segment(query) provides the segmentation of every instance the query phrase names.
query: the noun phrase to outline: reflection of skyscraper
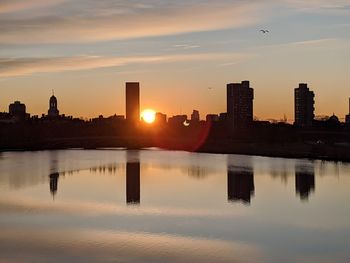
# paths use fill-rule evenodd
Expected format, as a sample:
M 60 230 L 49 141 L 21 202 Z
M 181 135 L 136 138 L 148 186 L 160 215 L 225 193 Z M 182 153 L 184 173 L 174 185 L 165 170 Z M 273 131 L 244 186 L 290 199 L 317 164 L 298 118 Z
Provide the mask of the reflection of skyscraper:
M 296 166 L 295 171 L 295 180 L 296 194 L 299 195 L 301 200 L 308 200 L 310 193 L 314 191 L 315 189 L 315 182 L 314 167 L 306 169 L 307 168 L 303 167 Z
M 59 173 L 54 173 L 49 175 L 50 181 L 50 191 L 52 195 L 52 196 L 56 196 L 55 195 L 58 189 L 58 183 Z
M 245 170 L 228 170 L 228 200 L 231 201 L 242 201 L 243 203 L 247 203 L 249 204 L 254 193 L 254 178 L 253 169 L 251 168 L 245 168 Z
M 126 202 L 129 204 L 139 204 L 140 202 L 140 162 L 137 160 L 133 160 L 129 161 L 128 159 L 126 169 Z
M 140 87 L 138 82 L 127 82 L 126 85 L 126 119 L 129 123 L 136 124 L 139 122 L 140 118 Z
M 240 83 L 235 83 L 227 84 L 227 116 L 231 127 L 243 127 L 249 125 L 253 120 L 253 108 L 254 90 L 250 86 L 249 81 L 243 81 Z

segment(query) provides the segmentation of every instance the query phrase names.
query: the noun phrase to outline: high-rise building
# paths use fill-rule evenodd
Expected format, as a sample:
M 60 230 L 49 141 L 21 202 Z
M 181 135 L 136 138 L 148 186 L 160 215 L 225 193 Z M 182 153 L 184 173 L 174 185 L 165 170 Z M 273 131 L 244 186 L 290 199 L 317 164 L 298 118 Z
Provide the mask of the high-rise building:
M 346 116 L 346 123 L 349 124 L 350 124 L 350 98 L 349 99 L 349 114 L 347 115 Z
M 254 90 L 250 86 L 249 81 L 243 81 L 240 83 L 233 83 L 227 84 L 227 116 L 229 125 L 234 128 L 239 127 L 243 127 L 247 126 L 252 123 L 253 119 L 253 108 Z
M 133 124 L 137 124 L 139 122 L 140 118 L 140 86 L 138 82 L 127 82 L 126 85 L 126 121 Z
M 49 117 L 54 118 L 59 116 L 59 112 L 58 107 L 57 99 L 53 94 L 50 98 L 49 102 L 49 106 L 48 115 Z
M 311 127 L 314 119 L 314 92 L 310 90 L 309 89 L 305 83 L 300 83 L 298 88 L 295 89 L 295 125 L 302 127 Z

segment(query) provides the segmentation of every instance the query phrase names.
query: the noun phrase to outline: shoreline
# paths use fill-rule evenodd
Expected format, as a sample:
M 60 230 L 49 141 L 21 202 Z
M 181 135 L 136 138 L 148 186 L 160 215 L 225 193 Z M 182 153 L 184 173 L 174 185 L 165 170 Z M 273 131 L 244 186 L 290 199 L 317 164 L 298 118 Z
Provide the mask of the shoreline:
M 60 140 L 48 141 L 36 144 L 20 145 L 12 145 L 12 147 L 1 147 L 0 152 L 26 152 L 35 151 L 58 150 L 95 150 L 124 149 L 138 149 L 157 148 L 170 151 L 180 151 L 204 153 L 215 154 L 232 154 L 267 157 L 293 159 L 302 159 L 328 161 L 350 163 L 350 146 L 328 145 L 318 145 L 307 143 L 243 143 L 224 141 L 209 141 L 197 148 L 193 148 L 193 142 L 182 140 L 171 140 L 157 144 L 153 142 L 136 140 L 124 139 L 119 138 L 111 141 L 111 138 L 97 139 L 90 139 L 73 140 L 76 142 L 71 144 L 66 140 Z

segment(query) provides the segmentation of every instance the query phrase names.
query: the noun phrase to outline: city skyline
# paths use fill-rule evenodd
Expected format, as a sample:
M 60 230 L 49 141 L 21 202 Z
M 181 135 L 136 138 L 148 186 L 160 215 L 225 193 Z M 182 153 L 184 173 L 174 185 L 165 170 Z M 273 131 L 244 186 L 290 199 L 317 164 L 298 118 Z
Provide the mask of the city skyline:
M 347 74 L 350 63 L 348 28 L 350 24 L 349 13 L 349 1 L 341 0 L 331 2 L 320 0 L 308 2 L 286 0 L 278 3 L 271 1 L 252 1 L 248 3 L 241 1 L 179 1 L 175 3 L 154 1 L 99 1 L 99 5 L 92 1 L 54 0 L 48 4 L 38 0 L 22 1 L 17 0 L 0 4 L 2 35 L 0 39 L 0 84 L 2 92 L 0 99 L 0 111 L 6 111 L 9 104 L 18 99 L 26 104 L 30 113 L 37 115 L 47 111 L 45 102 L 53 88 L 60 99 L 60 108 L 68 115 L 91 118 L 100 114 L 107 116 L 124 112 L 124 82 L 137 80 L 142 83 L 142 94 L 141 109 L 150 108 L 172 115 L 179 114 L 190 114 L 193 109 L 198 109 L 202 115 L 225 112 L 225 84 L 249 79 L 255 90 L 254 115 L 262 119 L 281 119 L 285 115 L 291 121 L 294 115 L 293 106 L 294 102 L 292 90 L 301 82 L 307 83 L 316 95 L 315 111 L 317 115 L 330 115 L 334 113 L 343 120 L 349 109 L 345 101 L 349 96 L 348 88 L 350 84 Z M 261 33 L 260 29 L 269 29 L 268 33 Z
M 185 120 L 198 121 L 203 120 L 218 121 L 222 117 L 228 120 L 231 128 L 235 128 L 249 126 L 255 120 L 259 121 L 266 120 L 257 118 L 254 111 L 254 88 L 250 87 L 250 80 L 245 80 L 238 83 L 228 83 L 226 86 L 226 111 L 218 113 L 208 113 L 204 115 L 199 111 L 195 109 L 189 114 L 176 113 L 170 116 L 166 112 L 156 111 L 150 108 L 141 108 L 142 95 L 142 90 L 139 82 L 125 82 L 125 110 L 123 115 L 119 112 L 109 116 L 99 115 L 89 119 L 91 120 L 103 117 L 114 117 L 122 118 L 135 125 L 139 121 L 144 121 L 147 123 L 152 123 L 160 118 L 166 121 L 176 118 L 181 118 L 181 125 Z M 267 119 L 267 121 L 287 122 L 302 127 L 313 126 L 313 120 L 324 120 L 334 115 L 341 121 L 349 124 L 350 109 L 350 97 L 348 106 L 349 110 L 347 114 L 343 117 L 337 117 L 334 113 L 330 116 L 324 115 L 315 115 L 314 100 L 315 95 L 313 91 L 309 90 L 307 83 L 299 83 L 297 88 L 294 89 L 294 118 L 287 119 L 285 114 L 282 119 Z M 33 117 L 39 117 L 57 119 L 60 117 L 72 119 L 73 118 L 79 118 L 82 120 L 90 120 L 86 117 L 80 117 L 64 114 L 60 115 L 57 98 L 52 90 L 52 94 L 49 100 L 49 107 L 46 115 L 45 113 L 34 115 L 27 111 L 27 105 L 21 101 L 17 100 L 9 104 L 8 112 L 12 117 L 21 115 L 22 119 Z M 143 119 L 149 117 L 143 114 L 152 114 L 152 121 Z M 311 96 L 309 99 L 305 92 Z M 3 113 L 8 114 L 5 110 Z

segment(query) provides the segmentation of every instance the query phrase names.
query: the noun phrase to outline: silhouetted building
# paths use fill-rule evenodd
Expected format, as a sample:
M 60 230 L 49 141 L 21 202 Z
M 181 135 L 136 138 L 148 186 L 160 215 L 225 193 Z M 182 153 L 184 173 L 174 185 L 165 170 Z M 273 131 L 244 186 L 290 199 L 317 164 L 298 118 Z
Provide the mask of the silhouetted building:
M 187 120 L 187 115 L 175 115 L 177 116 L 170 117 L 168 120 L 169 125 L 180 126 L 180 125 L 184 125 L 184 124 Z
M 138 82 L 127 82 L 126 85 L 126 120 L 130 123 L 134 124 L 135 126 L 138 122 L 139 124 L 140 116 L 140 86 Z
M 226 113 L 220 113 L 219 116 L 219 121 L 224 122 L 226 122 L 228 118 L 228 114 Z
M 250 169 L 243 171 L 238 170 L 236 171 L 228 169 L 228 191 L 228 200 L 231 201 L 242 201 L 243 203 L 247 203 L 249 204 L 254 193 L 254 178 L 253 171 L 254 170 Z
M 298 88 L 295 89 L 295 125 L 302 127 L 308 127 L 312 126 L 314 118 L 314 92 L 310 90 L 309 89 L 305 83 L 300 83 Z
M 136 162 L 131 161 L 130 163 L 128 160 L 126 168 L 126 200 L 127 204 L 139 204 L 140 202 L 140 162 Z
M 333 114 L 333 115 L 329 117 L 329 118 L 326 122 L 326 127 L 330 128 L 334 128 L 342 126 L 341 125 L 341 123 L 338 117 L 337 116 Z
M 235 128 L 238 127 L 243 127 L 247 126 L 251 124 L 253 120 L 253 108 L 254 90 L 250 86 L 249 81 L 243 81 L 240 83 L 235 83 L 227 84 L 227 107 L 228 121 L 230 126 Z
M 155 116 L 155 123 L 158 124 L 166 124 L 167 120 L 167 115 L 159 112 L 157 112 Z
M 198 110 L 193 110 L 192 114 L 191 115 L 191 121 L 192 123 L 196 123 L 200 121 L 200 115 Z
M 12 118 L 10 114 L 5 112 L 0 112 L 0 123 L 9 123 L 13 122 Z
M 50 98 L 49 103 L 48 117 L 53 118 L 59 117 L 59 113 L 57 99 L 53 94 Z
M 209 122 L 218 122 L 219 120 L 219 116 L 216 114 L 207 114 L 206 117 L 206 121 Z
M 314 168 L 308 168 L 300 167 L 296 166 L 295 171 L 295 180 L 296 194 L 299 195 L 301 200 L 308 200 L 310 193 L 314 191 L 315 189 L 315 181 Z
M 29 116 L 26 112 L 26 108 L 25 104 L 24 104 L 19 101 L 15 101 L 15 102 L 9 105 L 9 113 L 11 116 L 12 117 L 18 120 L 23 120 L 29 117 Z
M 54 173 L 49 175 L 50 181 L 50 191 L 52 195 L 52 196 L 56 196 L 55 195 L 58 189 L 58 183 L 59 173 Z
M 106 118 L 102 115 L 101 115 L 97 118 L 90 119 L 92 123 L 101 125 L 102 124 L 115 124 L 122 123 L 126 120 L 125 119 L 123 115 L 115 115 L 117 114 L 110 116 Z
M 346 114 L 345 122 L 348 124 L 350 124 L 350 98 L 349 99 L 349 113 L 347 116 Z

